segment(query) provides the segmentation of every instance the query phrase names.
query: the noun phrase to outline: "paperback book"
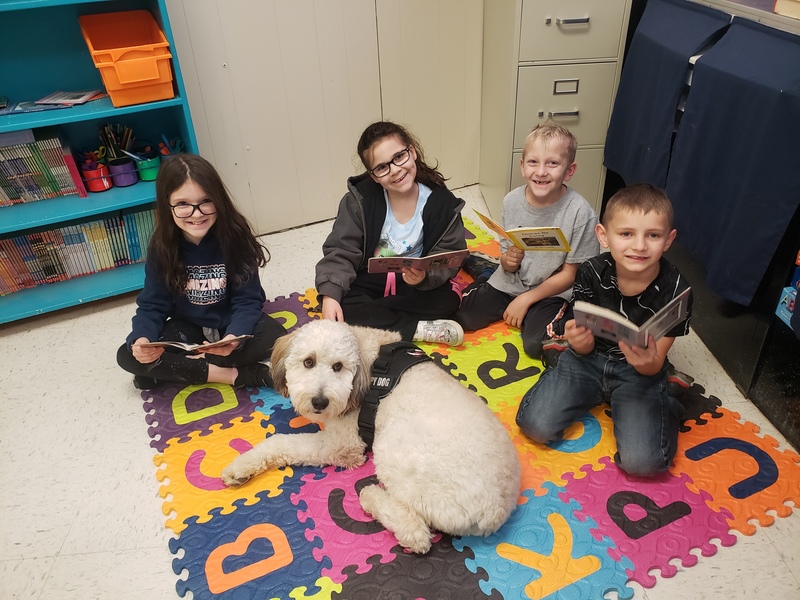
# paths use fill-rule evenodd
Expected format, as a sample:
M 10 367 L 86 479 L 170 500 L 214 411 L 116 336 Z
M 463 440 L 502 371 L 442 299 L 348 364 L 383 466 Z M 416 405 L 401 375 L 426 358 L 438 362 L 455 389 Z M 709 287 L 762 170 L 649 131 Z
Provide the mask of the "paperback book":
M 638 326 L 617 312 L 583 301 L 575 301 L 574 306 L 574 316 L 576 325 L 586 327 L 592 331 L 594 335 L 616 342 L 623 341 L 627 344 L 633 346 L 646 347 L 651 335 L 655 341 L 660 339 L 676 325 L 687 318 L 691 288 L 687 288 L 684 292 L 677 296 L 646 322 L 642 325 Z
M 404 256 L 382 257 L 374 257 L 369 259 L 368 264 L 368 273 L 378 273 L 399 272 L 404 268 L 413 268 L 425 271 L 453 268 L 459 268 L 466 257 L 469 256 L 469 250 L 462 250 L 439 253 L 417 258 Z
M 475 211 L 488 228 L 517 247 L 525 251 L 550 251 L 569 252 L 571 248 L 565 236 L 559 227 L 531 227 L 506 230 L 497 222 L 487 216 Z
M 188 352 L 201 353 L 207 349 L 221 347 L 229 344 L 233 342 L 246 340 L 252 338 L 252 335 L 241 335 L 233 338 L 211 343 L 197 344 L 193 344 L 174 341 L 162 341 L 150 342 L 141 344 L 142 347 L 174 347 Z

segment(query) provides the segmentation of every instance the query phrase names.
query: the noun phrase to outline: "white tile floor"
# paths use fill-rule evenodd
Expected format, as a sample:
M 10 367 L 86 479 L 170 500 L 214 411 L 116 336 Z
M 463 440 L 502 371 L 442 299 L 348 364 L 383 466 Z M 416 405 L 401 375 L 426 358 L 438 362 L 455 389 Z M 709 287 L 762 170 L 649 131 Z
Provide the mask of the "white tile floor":
M 165 529 L 149 438 L 139 393 L 115 363 L 115 350 L 126 336 L 135 305 L 134 294 L 0 327 L 1 396 L 0 403 L 0 599 L 51 599 L 60 600 L 177 598 L 167 541 L 171 534 Z M 695 567 L 683 569 L 672 579 L 660 579 L 654 588 L 646 591 L 634 584 L 637 599 L 651 600 L 769 598 L 776 600 L 800 600 L 800 508 L 750 537 L 741 536 L 733 547 L 721 548 L 715 557 L 701 558 Z M 264 237 L 273 255 L 262 277 L 270 298 L 313 287 L 313 266 L 321 254 L 321 243 L 330 228 L 330 222 Z M 694 335 L 678 340 L 670 356 L 677 367 L 695 376 L 708 392 L 787 446 L 786 442 L 752 404 L 741 396 L 699 339 Z M 471 209 L 486 210 L 476 186 L 458 191 L 468 203 L 467 217 Z

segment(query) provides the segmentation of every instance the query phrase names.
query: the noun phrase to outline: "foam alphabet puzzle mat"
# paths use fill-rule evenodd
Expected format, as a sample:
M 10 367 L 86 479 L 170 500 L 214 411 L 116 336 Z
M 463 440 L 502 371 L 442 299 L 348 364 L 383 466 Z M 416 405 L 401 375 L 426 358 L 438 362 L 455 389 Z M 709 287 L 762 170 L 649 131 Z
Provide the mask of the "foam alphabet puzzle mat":
M 591 410 L 565 432 L 564 439 L 544 446 L 529 441 L 513 421 L 521 398 L 542 373 L 542 363 L 525 356 L 519 332 L 500 323 L 484 330 L 467 334 L 464 345 L 454 348 L 431 344 L 419 344 L 437 363 L 486 400 L 515 443 L 524 472 L 517 508 L 503 527 L 488 537 L 436 535 L 432 550 L 424 556 L 407 553 L 384 527 L 364 513 L 358 502 L 358 490 L 376 481 L 371 460 L 356 469 L 289 467 L 268 471 L 238 488 L 226 488 L 219 476 L 233 458 L 274 433 L 315 432 L 319 427 L 296 415 L 287 399 L 268 388 L 233 390 L 230 386 L 215 384 L 197 386 L 163 385 L 142 393 L 166 527 L 176 535 L 170 540 L 177 595 L 203 599 L 248 600 L 277 599 L 416 600 L 467 599 L 518 600 L 598 600 L 611 591 L 623 600 L 633 597 L 632 580 L 649 589 L 661 578 L 678 576 L 678 562 L 686 569 L 736 543 L 735 531 L 747 536 L 800 508 L 800 457 L 727 408 L 696 382 L 682 400 L 686 408 L 674 466 L 661 476 L 648 479 L 630 476 L 616 467 L 612 421 L 607 404 Z M 269 301 L 263 309 L 290 330 L 319 317 L 314 289 Z M 498 255 L 498 242 L 467 220 L 470 248 Z

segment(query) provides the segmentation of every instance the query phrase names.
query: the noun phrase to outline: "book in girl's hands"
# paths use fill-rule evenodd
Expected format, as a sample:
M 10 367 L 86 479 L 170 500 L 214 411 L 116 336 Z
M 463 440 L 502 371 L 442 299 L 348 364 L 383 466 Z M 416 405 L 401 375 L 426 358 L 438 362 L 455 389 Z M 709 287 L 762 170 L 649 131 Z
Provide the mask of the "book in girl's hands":
M 233 338 L 211 343 L 197 344 L 184 343 L 176 341 L 162 341 L 150 342 L 141 344 L 142 347 L 173 347 L 190 352 L 196 353 L 200 353 L 210 348 L 214 348 L 224 346 L 233 342 L 246 340 L 252 338 L 252 335 L 241 335 Z
M 489 217 L 475 211 L 488 228 L 517 247 L 525 251 L 550 251 L 569 252 L 571 248 L 565 236 L 559 227 L 525 227 L 506 230 L 498 223 Z
M 368 260 L 368 273 L 378 273 L 399 272 L 404 268 L 413 268 L 425 271 L 453 268 L 459 268 L 467 256 L 469 256 L 469 249 L 438 253 L 419 258 L 403 256 L 381 257 L 373 257 Z
M 674 298 L 657 313 L 641 326 L 636 325 L 615 311 L 582 301 L 575 301 L 574 306 L 574 316 L 576 325 L 586 327 L 592 331 L 594 335 L 608 339 L 615 342 L 623 341 L 630 346 L 646 347 L 650 336 L 657 341 L 678 324 L 687 318 L 691 288 L 687 288 L 683 293 Z

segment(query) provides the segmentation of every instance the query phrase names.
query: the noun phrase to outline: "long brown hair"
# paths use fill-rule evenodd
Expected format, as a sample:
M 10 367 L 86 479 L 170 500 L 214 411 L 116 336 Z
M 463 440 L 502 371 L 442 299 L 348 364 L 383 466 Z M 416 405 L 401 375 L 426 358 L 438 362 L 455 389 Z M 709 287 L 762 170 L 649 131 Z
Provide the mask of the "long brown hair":
M 367 170 L 371 169 L 369 158 L 367 154 L 370 148 L 379 141 L 390 136 L 397 136 L 404 145 L 413 147 L 416 151 L 417 181 L 429 186 L 433 185 L 444 186 L 447 179 L 438 171 L 438 162 L 432 167 L 425 162 L 423 150 L 417 139 L 405 128 L 395 123 L 387 121 L 379 121 L 368 126 L 361 135 L 357 147 L 357 151 L 362 162 Z
M 186 268 L 179 258 L 179 248 L 184 234 L 175 223 L 169 201 L 172 193 L 191 180 L 204 190 L 215 206 L 217 218 L 212 230 L 218 241 L 225 257 L 228 280 L 235 285 L 240 285 L 256 273 L 259 268 L 265 266 L 269 258 L 269 252 L 256 238 L 248 221 L 237 209 L 227 189 L 213 165 L 199 155 L 191 154 L 175 154 L 162 161 L 156 180 L 156 200 L 155 209 L 156 225 L 147 251 L 155 257 L 160 272 L 163 276 L 169 289 L 179 294 L 185 289 L 188 276 Z

